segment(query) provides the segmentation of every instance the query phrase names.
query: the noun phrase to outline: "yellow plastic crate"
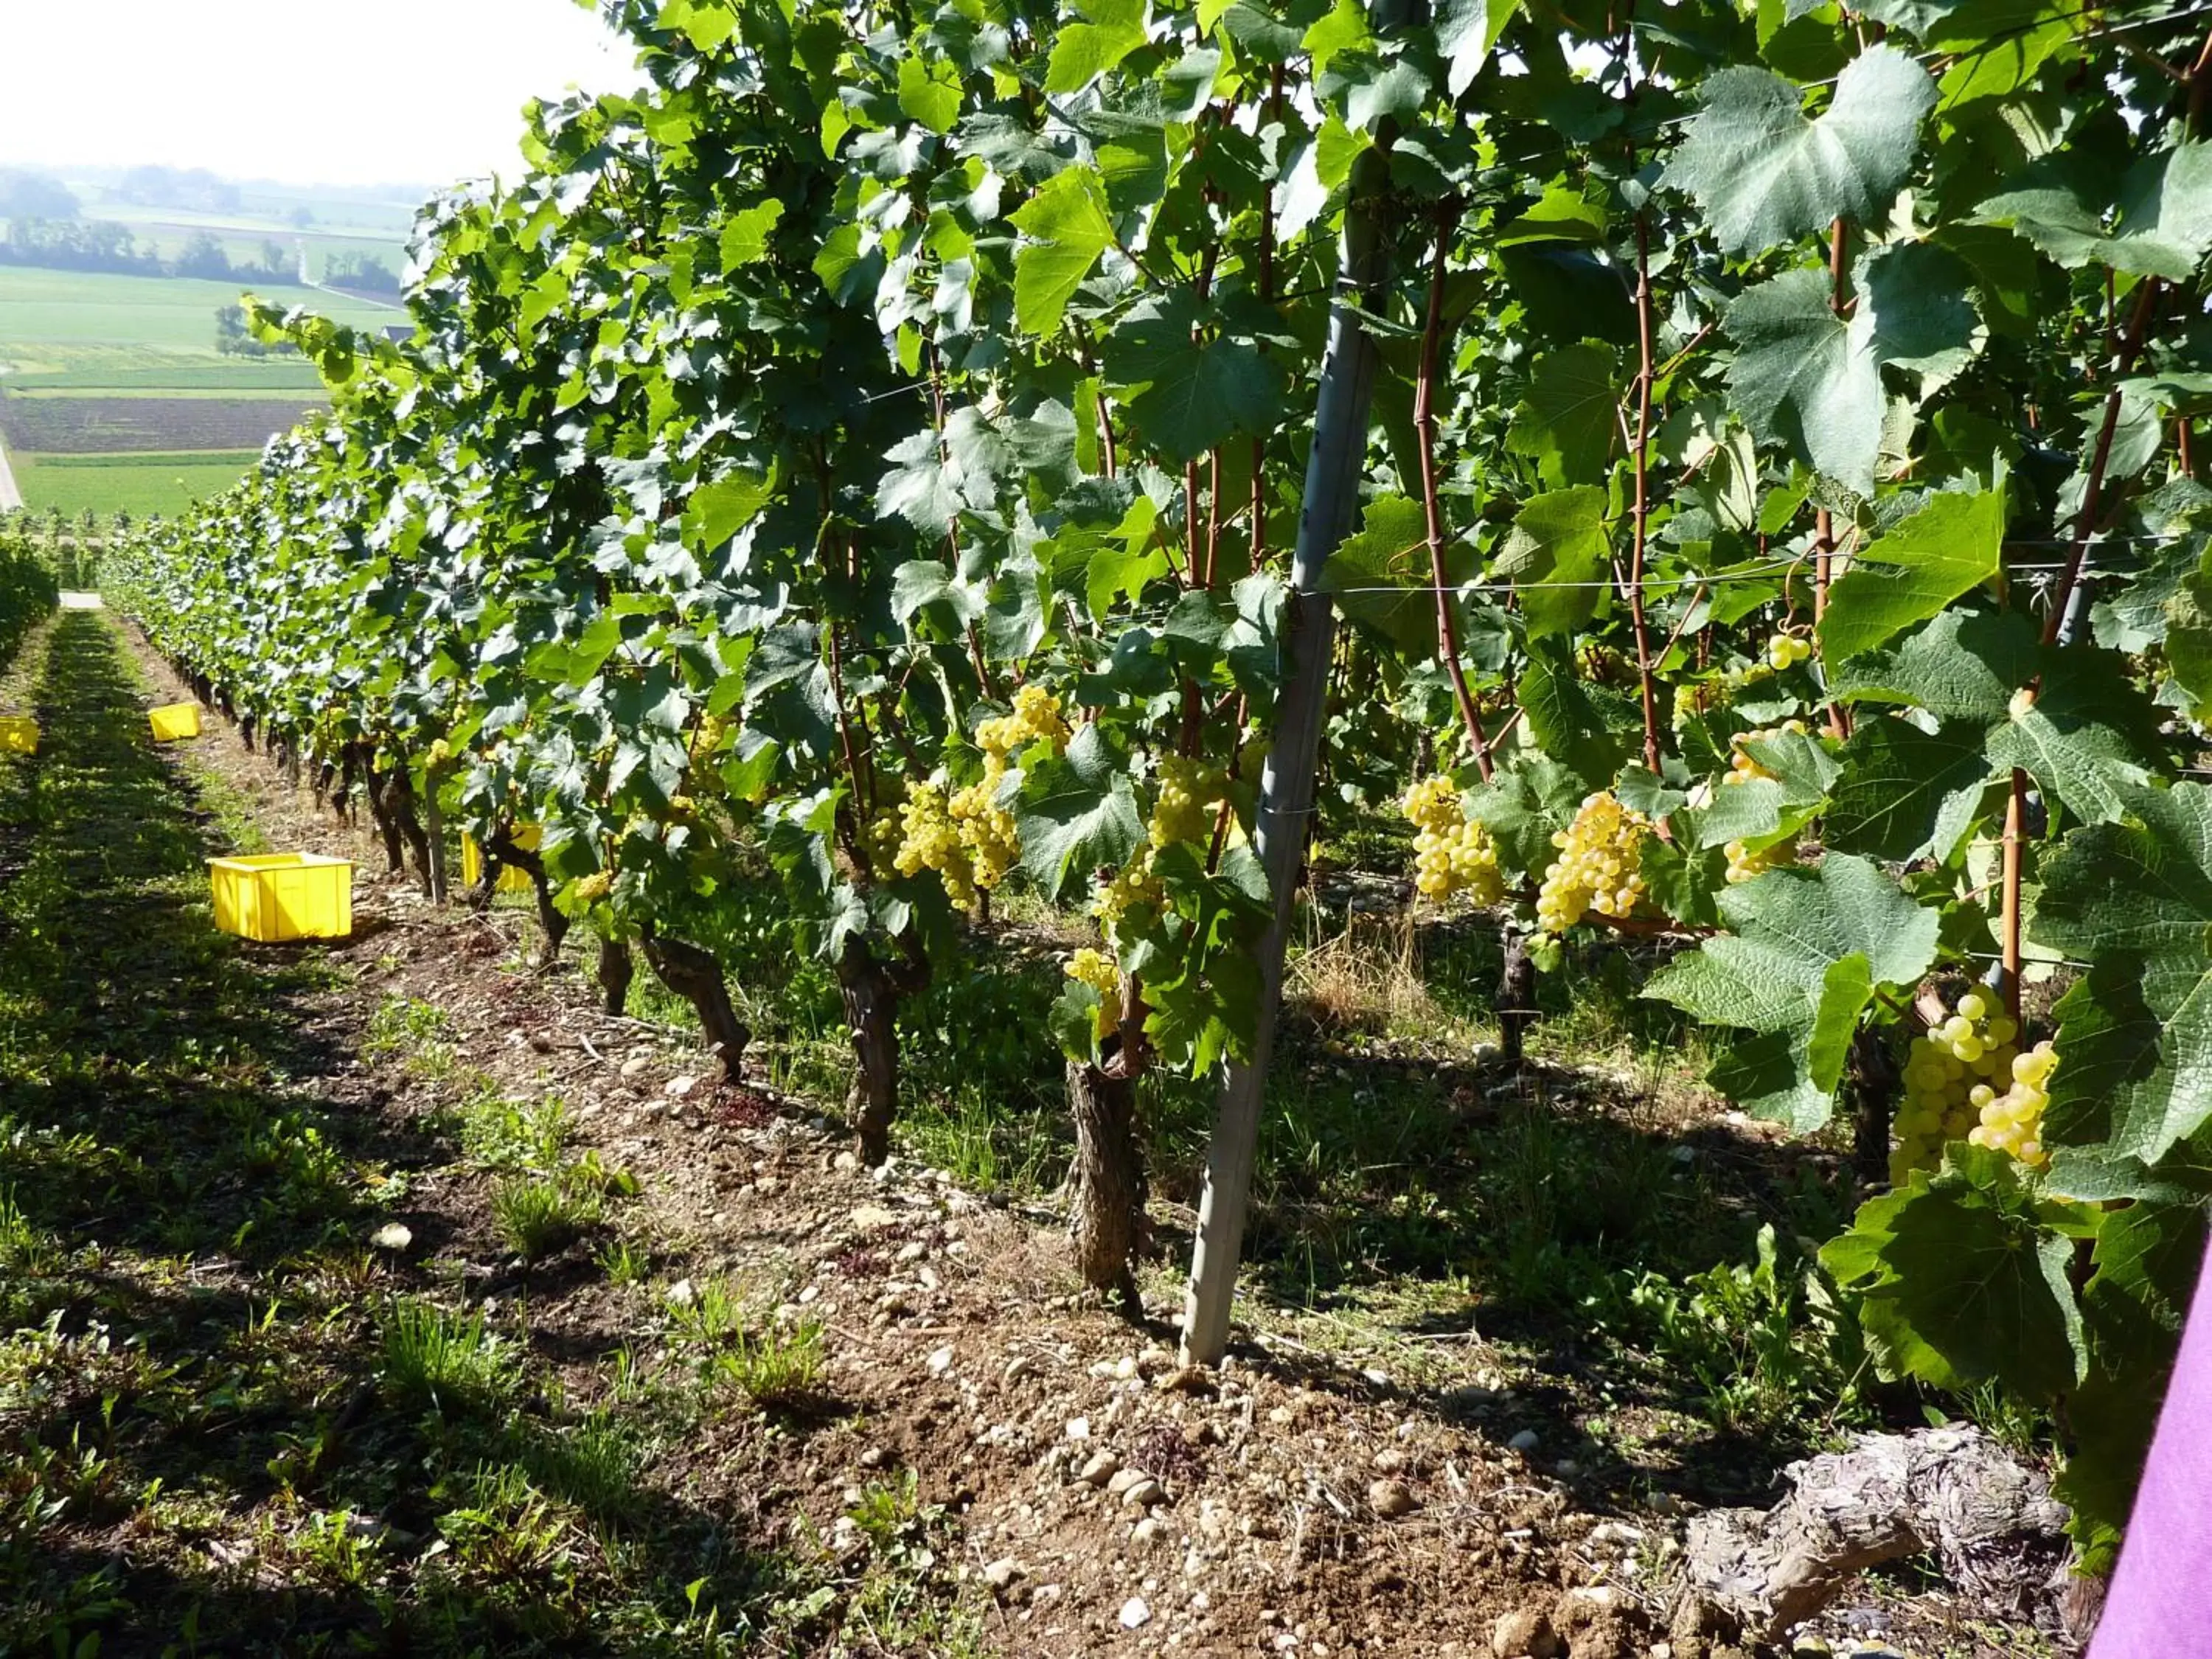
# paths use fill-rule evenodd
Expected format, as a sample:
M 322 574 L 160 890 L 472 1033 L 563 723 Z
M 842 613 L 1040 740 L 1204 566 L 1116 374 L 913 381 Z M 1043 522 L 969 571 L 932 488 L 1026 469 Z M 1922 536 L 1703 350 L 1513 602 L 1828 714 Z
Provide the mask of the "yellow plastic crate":
M 36 754 L 40 734 L 37 721 L 27 717 L 0 717 L 0 753 Z
M 161 742 L 198 738 L 202 734 L 201 709 L 197 703 L 186 702 L 155 708 L 149 713 L 154 739 Z
M 464 887 L 473 889 L 481 879 L 483 866 L 483 852 L 473 836 L 464 831 L 462 844 L 462 872 Z M 501 871 L 495 890 L 505 892 L 526 892 L 533 890 L 533 884 L 527 872 L 512 865 L 506 865 Z M 535 851 L 540 844 L 541 830 L 538 825 L 519 825 L 513 833 L 515 843 L 526 851 Z
M 222 930 L 257 942 L 276 943 L 305 939 L 345 939 L 351 933 L 352 862 L 310 854 L 294 853 L 209 860 L 216 926 Z

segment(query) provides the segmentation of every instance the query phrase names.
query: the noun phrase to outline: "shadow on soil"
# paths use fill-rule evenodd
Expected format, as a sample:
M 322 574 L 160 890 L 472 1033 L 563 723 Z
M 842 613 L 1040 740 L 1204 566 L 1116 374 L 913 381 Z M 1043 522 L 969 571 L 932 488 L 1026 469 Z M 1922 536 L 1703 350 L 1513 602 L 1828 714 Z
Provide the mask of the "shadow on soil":
M 446 1155 L 428 1136 L 398 1130 L 347 1062 L 356 1034 L 328 992 L 340 975 L 321 951 L 258 951 L 215 933 L 204 896 L 210 816 L 184 774 L 150 746 L 140 698 L 111 625 L 94 613 L 66 613 L 52 629 L 37 698 L 44 743 L 37 757 L 0 760 L 0 1654 L 641 1651 L 739 1629 L 776 1589 L 780 1568 L 707 1513 L 666 1498 L 639 1477 L 649 1449 L 602 1414 L 574 1411 L 532 1381 L 518 1338 L 419 1301 L 367 1240 L 403 1207 L 410 1179 Z

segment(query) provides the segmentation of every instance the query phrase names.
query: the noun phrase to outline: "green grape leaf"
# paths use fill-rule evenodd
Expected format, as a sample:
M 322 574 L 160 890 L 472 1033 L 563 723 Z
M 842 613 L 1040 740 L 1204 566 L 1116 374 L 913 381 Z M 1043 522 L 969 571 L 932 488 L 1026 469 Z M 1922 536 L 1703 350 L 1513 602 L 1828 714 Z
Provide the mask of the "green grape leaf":
M 1382 634 L 1411 657 L 1431 657 L 1437 649 L 1437 612 L 1427 544 L 1425 511 L 1421 503 L 1393 495 L 1371 500 L 1365 506 L 1361 530 L 1345 538 L 1323 568 L 1320 586 L 1335 596 L 1338 610 L 1349 621 Z
M 1938 493 L 1915 512 L 1862 550 L 1849 569 L 1831 588 L 1828 606 L 1816 629 L 1824 665 L 1836 664 L 1882 644 L 1905 629 L 1938 614 L 1958 598 L 1996 575 L 2000 565 L 2005 514 L 2002 491 L 1978 494 Z
M 2131 793 L 2129 822 L 2086 824 L 2069 834 L 2047 859 L 2030 933 L 2036 944 L 2090 960 L 2090 971 L 2058 1004 L 2060 1063 L 2051 1079 L 2051 1134 L 2063 1144 L 2095 1146 L 2153 1162 L 2212 1121 L 2212 788 L 2186 782 Z
M 1047 68 L 1045 91 L 1054 94 L 1078 93 L 1146 42 L 1143 3 L 1110 9 L 1115 15 L 1096 21 L 1062 23 L 1054 43 Z M 1106 9 L 1094 5 L 1085 9 L 1094 15 Z
M 1874 494 L 1874 469 L 1882 437 L 1885 401 L 1873 346 L 1873 320 L 1870 308 L 1847 324 L 1833 313 L 1825 273 L 1800 268 L 1747 289 L 1727 307 L 1723 325 L 1737 348 L 1729 374 L 1729 394 L 1748 428 L 1764 442 L 1784 444 L 1802 462 L 1863 496 Z
M 1620 428 L 1617 351 L 1603 345 L 1585 343 L 1546 353 L 1538 359 L 1528 395 L 1507 434 L 1508 451 L 1535 459 L 1544 482 L 1554 489 L 1601 482 L 1606 476 L 1612 449 Z
M 1166 459 L 1177 464 L 1198 458 L 1237 432 L 1264 433 L 1281 416 L 1285 373 L 1279 359 L 1262 351 L 1255 341 L 1217 334 L 1200 327 L 1208 319 L 1197 301 L 1180 289 L 1135 306 L 1119 324 L 1107 346 L 1103 366 L 1108 383 L 1128 393 L 1127 415 L 1144 438 Z M 1212 337 L 1193 340 L 1194 328 Z
M 1692 194 L 1704 210 L 1724 252 L 1755 253 L 1827 227 L 1838 217 L 1863 222 L 1878 219 L 1908 173 L 1917 149 L 1918 125 L 1936 104 L 1936 85 L 1910 52 L 1881 45 L 1856 58 L 1839 76 L 1830 106 L 1814 119 L 1803 115 L 1802 94 L 1795 84 L 1766 70 L 1735 65 L 1714 72 L 1703 82 L 1703 106 L 1668 163 L 1662 183 Z
M 1087 879 L 1097 868 L 1120 868 L 1146 841 L 1145 823 L 1130 779 L 1127 757 L 1115 751 L 1094 722 L 1080 726 L 1062 756 L 1041 755 L 1025 764 L 1014 810 L 1021 844 L 1023 866 L 1048 897 L 1059 898 L 1074 880 Z
M 1447 87 L 1453 99 L 1463 94 L 1482 68 L 1505 27 L 1520 11 L 1522 0 L 1443 0 L 1436 15 L 1436 45 L 1447 64 Z
M 1643 995 L 1669 1003 L 1709 1025 L 1741 1027 L 1758 1035 L 1721 1057 L 1710 1079 L 1739 1104 L 1807 1133 L 1831 1116 L 1850 1031 L 1877 985 L 1915 983 L 1934 960 L 1939 923 L 1936 911 L 1918 906 L 1874 864 L 1844 854 L 1829 854 L 1816 869 L 1782 867 L 1721 893 L 1718 908 L 1731 929 L 1664 966 L 1646 983 Z
M 1828 666 L 1830 691 L 1839 702 L 1894 703 L 1925 709 L 1942 720 L 1970 721 L 1984 726 L 2007 718 L 2014 693 L 2036 676 L 2041 667 L 2034 624 L 2021 614 L 1948 610 L 1896 645 L 1860 653 Z
M 1995 769 L 1985 752 L 1985 730 L 1966 723 L 1946 724 L 1931 734 L 1906 720 L 1869 712 L 1860 718 L 1843 750 L 1843 770 L 1826 814 L 1825 836 L 1827 846 L 1894 863 L 1910 862 L 1924 855 L 1948 861 L 1972 823 Z
M 957 67 L 945 60 L 927 61 L 917 54 L 902 58 L 897 73 L 897 100 L 900 110 L 933 133 L 950 134 L 958 119 L 962 95 Z
M 1605 518 L 1606 492 L 1597 485 L 1582 485 L 1533 497 L 1522 505 L 1493 565 L 1494 574 L 1515 582 L 1532 639 L 1571 633 L 1590 622 L 1607 597 L 1611 553 Z
M 2087 1369 L 2082 1316 L 2067 1275 L 2079 1226 L 2056 1204 L 2038 1201 L 2004 1153 L 1955 1146 L 1941 1171 L 1914 1173 L 1908 1185 L 1863 1204 L 1850 1231 L 1821 1249 L 1821 1261 L 1844 1290 L 1859 1297 L 1862 1323 L 1884 1373 L 1956 1389 L 1993 1380 L 2033 1400 L 2056 1401 L 2069 1395 Z
M 1933 243 L 1905 241 L 1873 251 L 1860 258 L 1853 277 L 1864 305 L 1871 305 L 1874 320 L 1874 351 L 1878 361 L 1915 376 L 1923 402 L 1954 377 L 1972 360 L 1982 326 L 1972 298 L 1972 275 L 1961 259 Z
M 2015 185 L 1981 203 L 1974 216 L 1979 222 L 2008 226 L 2069 270 L 2096 263 L 2125 273 L 2185 283 L 2212 247 L 2212 143 L 2195 143 L 2145 157 L 2117 178 L 2106 165 L 2087 155 L 2055 154 L 2031 165 Z
M 1103 185 L 1095 167 L 1077 166 L 1053 175 L 1011 219 L 1027 238 L 1015 257 L 1015 310 L 1018 326 L 1028 334 L 1051 334 L 1059 329 L 1068 301 L 1115 239 Z
M 720 265 L 726 273 L 769 257 L 769 238 L 783 215 L 783 204 L 779 200 L 769 198 L 733 214 L 725 224 L 720 241 Z
M 1518 699 L 1531 734 L 1545 751 L 1587 781 L 1589 787 L 1601 787 L 1618 773 L 1626 749 L 1584 688 L 1571 652 L 1559 641 L 1533 642 L 1518 689 Z

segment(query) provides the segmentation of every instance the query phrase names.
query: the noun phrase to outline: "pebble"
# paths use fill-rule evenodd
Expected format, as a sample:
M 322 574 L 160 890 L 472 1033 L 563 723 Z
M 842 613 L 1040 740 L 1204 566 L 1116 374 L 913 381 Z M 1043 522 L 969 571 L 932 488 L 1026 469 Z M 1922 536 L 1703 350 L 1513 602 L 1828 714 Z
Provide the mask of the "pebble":
M 899 1218 L 895 1212 L 878 1206 L 864 1205 L 856 1207 L 851 1212 L 850 1219 L 854 1227 L 862 1230 L 872 1230 L 896 1224 Z
M 1066 1426 L 1066 1437 L 1072 1441 L 1085 1441 L 1090 1437 L 1091 1425 L 1087 1418 L 1078 1417 L 1069 1420 Z
M 1022 1377 L 1036 1374 L 1039 1369 L 1039 1364 L 1035 1356 L 1028 1354 L 1018 1354 L 1008 1361 L 1002 1373 L 1002 1381 L 1010 1383 Z
M 832 1169 L 838 1172 L 844 1173 L 856 1172 L 860 1168 L 858 1156 L 848 1149 L 837 1152 L 832 1161 Z
M 625 1060 L 620 1069 L 620 1075 L 625 1079 L 634 1079 L 647 1068 L 652 1063 L 653 1056 L 649 1051 L 633 1054 Z
M 686 1074 L 672 1078 L 665 1086 L 665 1094 L 672 1098 L 681 1098 L 690 1094 L 697 1085 L 697 1077 Z
M 951 1370 L 954 1362 L 954 1351 L 950 1346 L 937 1349 L 929 1354 L 927 1360 L 928 1368 L 933 1375 L 942 1376 Z
M 1537 1608 L 1522 1608 L 1499 1617 L 1492 1626 L 1491 1648 L 1497 1659 L 1554 1659 L 1562 1652 L 1561 1644 L 1548 1615 Z
M 1096 1453 L 1082 1465 L 1076 1476 L 1077 1482 L 1096 1487 L 1104 1486 L 1119 1468 L 1118 1458 L 1110 1451 L 1103 1449 Z
M 1004 1591 L 1025 1575 L 1025 1569 L 1015 1558 L 1009 1556 L 1000 1558 L 986 1565 L 982 1571 L 982 1576 L 986 1583 L 995 1591 Z
M 1148 1515 L 1136 1522 L 1132 1529 L 1131 1537 L 1133 1543 L 1142 1546 L 1148 1546 L 1157 1541 L 1165 1531 L 1164 1524 L 1157 1518 Z
M 927 1245 L 920 1241 L 910 1241 L 900 1248 L 894 1256 L 895 1263 L 902 1265 L 920 1261 L 927 1253 Z
M 871 1469 L 881 1468 L 890 1459 L 890 1453 L 884 1447 L 872 1446 L 862 1451 L 858 1461 L 862 1468 Z
M 672 1307 L 690 1307 L 696 1302 L 696 1291 L 689 1278 L 677 1281 L 669 1286 L 665 1293 L 665 1302 Z
M 1512 1436 L 1507 1443 L 1509 1449 L 1524 1454 L 1534 1451 L 1540 1443 L 1540 1436 L 1533 1430 L 1523 1430 Z
M 1125 1629 L 1134 1630 L 1141 1627 L 1149 1622 L 1152 1617 L 1151 1608 L 1141 1597 L 1131 1597 L 1122 1605 L 1118 1616 L 1119 1624 Z
M 1145 1476 L 1132 1483 L 1121 1494 L 1123 1504 L 1130 1507 L 1148 1508 L 1164 1501 L 1166 1495 L 1163 1486 L 1158 1480 L 1149 1476 Z
M 1410 1513 L 1418 1507 L 1417 1502 L 1404 1482 L 1385 1479 L 1370 1483 L 1368 1492 L 1370 1504 L 1375 1513 L 1385 1519 L 1397 1518 Z
M 1386 1474 L 1396 1474 L 1404 1468 L 1407 1460 L 1403 1453 L 1393 1448 L 1386 1448 L 1376 1452 L 1372 1460 L 1373 1467 L 1381 1473 Z
M 1148 1478 L 1143 1470 L 1133 1468 L 1120 1468 L 1107 1484 L 1109 1494 L 1118 1497 L 1121 1495 L 1139 1480 Z

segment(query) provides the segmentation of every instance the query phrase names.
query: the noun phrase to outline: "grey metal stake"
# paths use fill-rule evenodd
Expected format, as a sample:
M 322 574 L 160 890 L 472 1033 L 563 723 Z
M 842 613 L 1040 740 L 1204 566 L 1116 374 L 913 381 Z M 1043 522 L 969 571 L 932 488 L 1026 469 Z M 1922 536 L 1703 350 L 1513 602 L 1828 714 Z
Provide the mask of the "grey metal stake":
M 1225 1350 L 1255 1159 L 1262 1093 L 1271 1060 L 1298 871 L 1313 803 L 1334 634 L 1334 605 L 1321 585 L 1327 562 L 1350 532 L 1359 499 L 1377 350 L 1359 321 L 1361 307 L 1381 308 L 1389 259 L 1376 205 L 1389 170 L 1383 156 L 1370 149 L 1356 164 L 1343 234 L 1340 295 L 1333 307 L 1328 347 L 1322 373 L 1284 629 L 1289 672 L 1277 714 L 1274 740 L 1264 768 L 1254 844 L 1269 880 L 1274 913 L 1258 948 L 1261 980 L 1251 1059 L 1228 1064 L 1209 1156 L 1180 1346 L 1184 1364 L 1217 1364 Z M 1384 0 L 1376 15 L 1395 8 L 1403 0 Z

